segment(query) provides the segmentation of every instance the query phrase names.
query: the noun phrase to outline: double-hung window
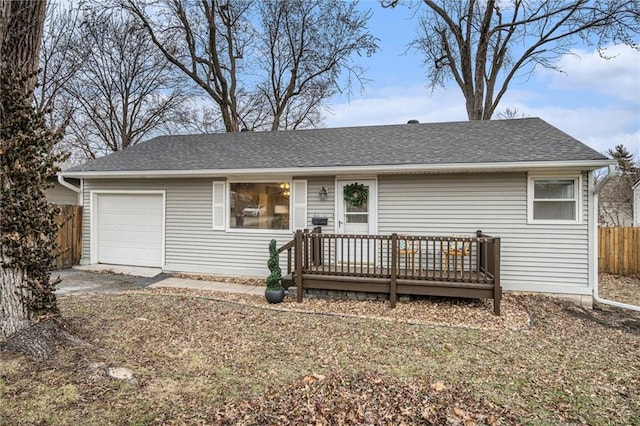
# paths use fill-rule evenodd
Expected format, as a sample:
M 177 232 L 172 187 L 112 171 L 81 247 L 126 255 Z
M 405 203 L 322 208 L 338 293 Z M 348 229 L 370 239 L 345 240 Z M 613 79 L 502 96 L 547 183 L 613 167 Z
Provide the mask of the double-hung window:
M 579 176 L 561 177 L 542 177 L 530 176 L 528 188 L 528 219 L 529 223 L 580 223 L 580 217 L 581 205 L 580 201 L 581 185 L 581 179 Z

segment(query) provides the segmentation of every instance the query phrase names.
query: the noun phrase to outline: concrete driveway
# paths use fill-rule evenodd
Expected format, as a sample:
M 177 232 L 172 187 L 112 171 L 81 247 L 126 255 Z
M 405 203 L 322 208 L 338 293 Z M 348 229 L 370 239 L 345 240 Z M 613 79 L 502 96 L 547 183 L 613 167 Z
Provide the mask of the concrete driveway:
M 130 275 L 137 271 L 122 272 L 111 269 L 79 269 L 83 267 L 77 267 L 68 269 L 54 270 L 51 275 L 52 280 L 60 277 L 63 281 L 56 286 L 56 295 L 92 293 L 116 293 L 128 290 L 143 288 L 170 277 L 170 274 L 164 274 L 158 269 L 155 273 L 147 271 L 137 272 L 143 275 Z
M 161 269 L 130 266 L 108 265 L 96 265 L 76 266 L 70 269 L 57 270 L 53 271 L 51 277 L 54 281 L 58 276 L 63 281 L 56 286 L 56 295 L 102 293 L 115 293 L 147 287 L 163 287 L 182 288 L 264 296 L 264 287 L 260 286 L 212 281 L 206 281 L 184 278 L 175 278 L 169 273 L 162 273 Z

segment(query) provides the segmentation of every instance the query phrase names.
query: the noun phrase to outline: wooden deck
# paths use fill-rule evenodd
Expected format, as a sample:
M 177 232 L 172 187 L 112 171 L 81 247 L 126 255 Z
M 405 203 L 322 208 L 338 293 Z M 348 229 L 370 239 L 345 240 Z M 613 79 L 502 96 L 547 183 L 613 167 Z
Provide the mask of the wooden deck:
M 479 230 L 475 237 L 427 237 L 423 236 L 322 234 L 317 227 L 313 232 L 298 231 L 293 240 L 280 248 L 280 252 L 287 251 L 287 283 L 297 287 L 297 298 L 301 303 L 305 289 L 332 290 L 367 292 L 388 294 L 391 306 L 395 307 L 398 295 L 418 295 L 481 298 L 494 299 L 494 313 L 500 314 L 501 289 L 500 284 L 500 239 L 482 234 Z

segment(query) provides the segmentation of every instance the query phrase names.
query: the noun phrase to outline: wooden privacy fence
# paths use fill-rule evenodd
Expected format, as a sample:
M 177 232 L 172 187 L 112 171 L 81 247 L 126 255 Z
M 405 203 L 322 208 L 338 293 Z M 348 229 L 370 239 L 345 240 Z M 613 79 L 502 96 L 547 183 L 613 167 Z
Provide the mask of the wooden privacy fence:
M 640 274 L 640 227 L 601 227 L 599 230 L 598 252 L 599 258 L 599 272 L 606 273 L 624 275 L 633 275 Z
M 56 241 L 59 253 L 55 261 L 55 266 L 57 269 L 68 268 L 79 263 L 81 255 L 82 243 L 82 206 L 74 205 L 59 205 L 60 213 L 56 220 L 59 226 Z

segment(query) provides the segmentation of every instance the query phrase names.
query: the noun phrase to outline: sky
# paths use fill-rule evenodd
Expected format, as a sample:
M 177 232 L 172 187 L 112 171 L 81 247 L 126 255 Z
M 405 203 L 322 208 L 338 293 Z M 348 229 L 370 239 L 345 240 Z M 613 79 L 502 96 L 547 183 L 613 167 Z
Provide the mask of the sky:
M 595 49 L 576 45 L 573 54 L 564 56 L 561 61 L 564 74 L 539 67 L 530 79 L 514 79 L 497 109 L 502 112 L 508 107 L 530 117 L 539 117 L 598 151 L 603 153 L 622 143 L 640 161 L 640 52 L 625 46 L 611 46 L 606 53 L 614 58 L 607 60 L 601 58 Z M 377 0 L 362 0 L 359 8 L 372 10 L 373 14 L 368 27 L 372 34 L 379 39 L 379 51 L 370 58 L 356 58 L 357 62 L 368 70 L 364 76 L 371 80 L 366 84 L 364 94 L 357 87 L 351 94 L 345 93 L 333 97 L 329 103 L 330 110 L 325 117 L 325 127 L 346 127 L 368 125 L 405 123 L 412 118 L 424 123 L 431 122 L 462 121 L 467 119 L 463 97 L 456 83 L 450 80 L 445 88 L 430 90 L 420 54 L 406 48 L 416 34 L 417 20 L 407 8 L 382 9 Z

